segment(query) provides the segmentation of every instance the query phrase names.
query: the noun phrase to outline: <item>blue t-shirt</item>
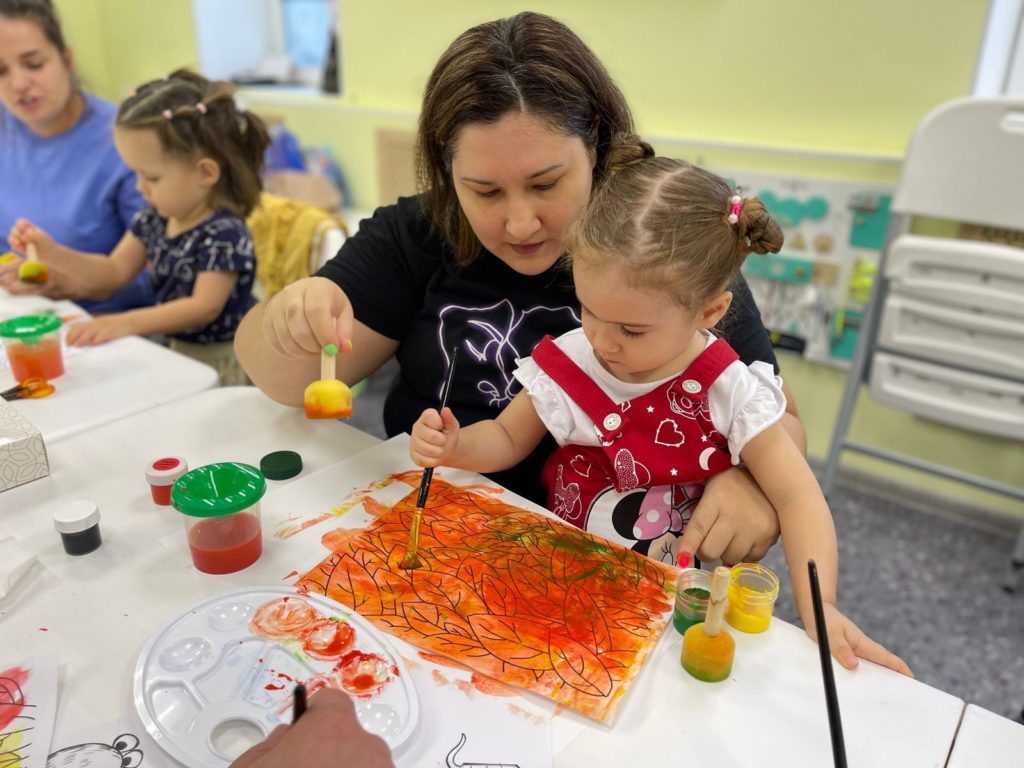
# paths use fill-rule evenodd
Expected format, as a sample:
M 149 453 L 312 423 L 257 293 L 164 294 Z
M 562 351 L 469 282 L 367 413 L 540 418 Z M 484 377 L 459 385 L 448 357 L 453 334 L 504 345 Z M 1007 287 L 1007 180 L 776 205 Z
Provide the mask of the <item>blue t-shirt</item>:
M 84 108 L 78 121 L 64 133 L 50 137 L 37 136 L 4 108 L 0 106 L 0 254 L 10 249 L 7 236 L 16 219 L 25 218 L 42 228 L 58 243 L 88 253 L 109 254 L 121 239 L 134 215 L 145 203 L 135 188 L 136 178 L 117 154 L 113 139 L 113 128 L 116 112 L 114 105 L 86 93 Z M 82 306 L 92 313 L 117 311 L 153 304 L 153 295 L 148 274 L 142 273 L 134 282 L 116 292 L 110 299 L 96 302 L 81 301 Z
M 150 206 L 137 213 L 129 229 L 145 246 L 151 269 L 157 304 L 162 304 L 177 299 L 191 296 L 198 274 L 203 271 L 229 271 L 238 273 L 238 279 L 220 316 L 206 326 L 170 335 L 174 338 L 190 342 L 206 343 L 232 340 L 242 317 L 253 306 L 252 289 L 255 272 L 254 243 L 244 220 L 228 210 L 218 210 L 202 223 L 171 238 L 166 237 L 166 220 Z

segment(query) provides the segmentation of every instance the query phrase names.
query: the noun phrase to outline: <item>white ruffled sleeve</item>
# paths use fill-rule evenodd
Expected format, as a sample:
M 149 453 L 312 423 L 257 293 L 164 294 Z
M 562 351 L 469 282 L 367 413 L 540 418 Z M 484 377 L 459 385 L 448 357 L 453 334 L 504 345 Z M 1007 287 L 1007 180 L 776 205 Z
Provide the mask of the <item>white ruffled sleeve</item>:
M 754 362 L 749 367 L 738 361 L 727 369 L 712 388 L 712 419 L 716 426 L 720 424 L 726 429 L 721 429 L 727 438 L 733 464 L 740 464 L 742 451 L 750 440 L 781 419 L 786 409 L 786 399 L 783 393 L 781 378 L 775 375 L 773 367 L 765 362 Z
M 531 396 L 535 410 L 551 434 L 559 445 L 566 445 L 574 429 L 572 410 L 569 406 L 568 399 L 562 389 L 556 385 L 531 357 L 517 359 L 517 368 L 514 372 L 514 376 Z

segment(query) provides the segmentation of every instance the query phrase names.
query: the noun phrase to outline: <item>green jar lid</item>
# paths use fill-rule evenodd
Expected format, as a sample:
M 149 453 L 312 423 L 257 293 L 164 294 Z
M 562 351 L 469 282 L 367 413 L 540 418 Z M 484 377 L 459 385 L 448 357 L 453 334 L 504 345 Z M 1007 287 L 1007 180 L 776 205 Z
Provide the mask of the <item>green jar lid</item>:
M 189 516 L 208 518 L 228 515 L 256 504 L 266 492 L 266 482 L 264 476 L 258 469 L 248 464 L 232 462 L 225 462 L 205 465 L 190 471 L 178 479 L 172 487 L 171 502 L 175 509 Z
M 302 470 L 302 460 L 300 455 L 296 452 L 288 450 L 283 450 L 266 454 L 260 461 L 260 469 L 266 478 L 272 480 L 284 480 L 297 476 Z
M 28 340 L 57 330 L 61 324 L 61 319 L 55 315 L 47 314 L 40 315 L 30 315 L 12 318 L 0 323 L 0 337 Z

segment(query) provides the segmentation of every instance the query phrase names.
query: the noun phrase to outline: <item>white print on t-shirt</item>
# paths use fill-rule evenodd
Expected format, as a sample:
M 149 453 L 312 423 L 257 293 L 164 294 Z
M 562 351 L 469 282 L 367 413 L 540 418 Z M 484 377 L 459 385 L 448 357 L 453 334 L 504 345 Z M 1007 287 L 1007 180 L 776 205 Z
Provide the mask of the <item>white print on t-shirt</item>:
M 483 307 L 470 307 L 451 304 L 444 306 L 439 313 L 438 340 L 442 357 L 447 360 L 453 346 L 458 345 L 464 354 L 460 356 L 459 367 L 474 366 L 477 390 L 486 400 L 487 407 L 501 408 L 508 404 L 522 387 L 513 375 L 518 358 L 528 356 L 539 341 L 545 327 L 563 328 L 570 319 L 578 326 L 581 320 L 571 308 L 537 306 L 520 311 L 506 298 L 492 305 Z M 460 370 L 460 379 L 466 374 Z

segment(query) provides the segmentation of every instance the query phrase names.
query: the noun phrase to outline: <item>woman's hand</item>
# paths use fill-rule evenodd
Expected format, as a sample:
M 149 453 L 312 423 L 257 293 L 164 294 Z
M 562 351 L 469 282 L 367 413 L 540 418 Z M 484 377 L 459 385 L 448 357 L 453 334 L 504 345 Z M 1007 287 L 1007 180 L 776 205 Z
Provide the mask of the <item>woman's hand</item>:
M 231 768 L 382 768 L 395 768 L 388 746 L 380 737 L 367 733 L 358 722 L 352 702 L 346 694 L 334 688 L 324 688 L 310 696 L 308 709 L 298 722 L 287 726 L 278 726 L 265 741 L 249 749 L 232 763 Z
M 678 552 L 695 553 L 704 561 L 722 560 L 725 564 L 759 561 L 777 541 L 781 531 L 778 515 L 746 468 L 737 466 L 712 477 L 706 484 L 704 492 L 686 527 L 677 547 Z
M 346 295 L 337 284 L 327 278 L 311 277 L 291 283 L 268 301 L 263 312 L 262 323 L 264 335 L 275 352 L 293 358 L 319 354 L 325 345 L 335 342 L 342 352 L 351 352 L 353 331 L 353 310 Z
M 417 465 L 423 467 L 435 467 L 443 464 L 454 455 L 458 444 L 459 424 L 450 408 L 446 407 L 440 412 L 436 409 L 426 409 L 411 429 L 410 456 Z
M 823 607 L 830 651 L 832 655 L 844 668 L 852 670 L 858 666 L 858 657 L 868 660 L 902 674 L 913 677 L 911 670 L 903 660 L 869 637 L 848 618 L 839 611 L 835 605 L 825 602 Z M 811 639 L 817 641 L 813 616 L 804 619 L 805 629 Z
M 51 253 L 57 246 L 55 242 L 46 232 L 25 219 L 18 219 L 11 229 L 7 239 L 11 247 L 19 253 L 26 254 L 30 244 L 35 246 L 39 259 L 45 262 Z

